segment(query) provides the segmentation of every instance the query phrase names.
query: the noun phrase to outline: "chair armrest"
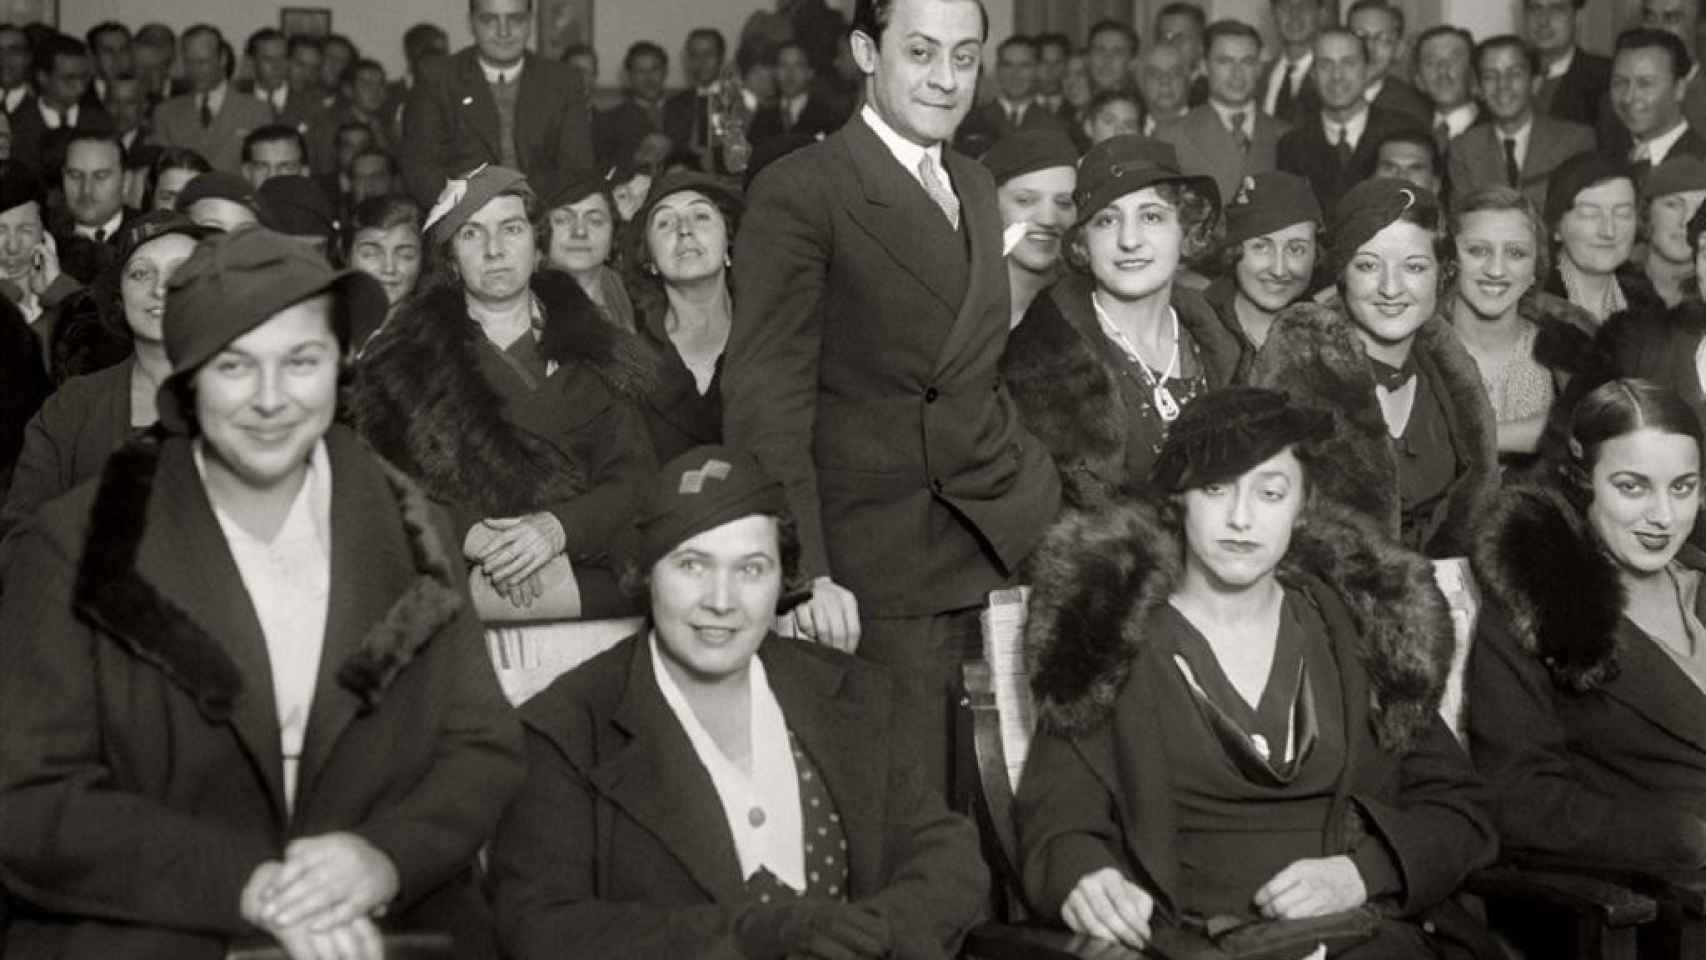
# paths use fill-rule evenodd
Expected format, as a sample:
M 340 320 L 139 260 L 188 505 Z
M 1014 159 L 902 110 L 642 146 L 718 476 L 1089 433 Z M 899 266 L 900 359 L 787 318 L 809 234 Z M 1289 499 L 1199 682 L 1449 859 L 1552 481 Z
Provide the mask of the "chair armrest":
M 1706 870 L 1685 870 L 1665 871 L 1645 869 L 1633 865 L 1599 861 L 1590 861 L 1524 853 L 1510 858 L 1521 864 L 1538 870 L 1591 876 L 1630 888 L 1638 893 L 1674 902 L 1690 917 L 1706 917 Z
M 992 669 L 986 661 L 978 659 L 962 662 L 963 706 L 970 715 L 979 789 L 972 811 L 979 824 L 995 839 L 998 850 L 986 851 L 986 856 L 997 855 L 1000 861 L 990 863 L 999 880 L 1019 889 L 1017 856 L 1018 846 L 1013 820 L 1013 790 L 1009 780 L 1002 740 L 1001 717 L 996 702 Z
M 1145 954 L 1108 941 L 1099 940 L 1058 928 L 993 924 L 985 924 L 973 929 L 968 935 L 962 953 L 963 960 L 1143 960 Z
M 388 960 L 455 960 L 454 940 L 446 933 L 398 932 L 383 934 L 384 957 Z M 269 938 L 257 938 L 236 942 L 226 953 L 225 960 L 291 960 L 284 948 Z
M 1546 871 L 1505 866 L 1483 870 L 1471 875 L 1465 883 L 1465 891 L 1490 900 L 1516 901 L 1555 907 L 1575 914 L 1592 918 L 1608 927 L 1619 928 L 1649 923 L 1657 917 L 1657 905 L 1654 900 L 1617 884 L 1579 873 Z

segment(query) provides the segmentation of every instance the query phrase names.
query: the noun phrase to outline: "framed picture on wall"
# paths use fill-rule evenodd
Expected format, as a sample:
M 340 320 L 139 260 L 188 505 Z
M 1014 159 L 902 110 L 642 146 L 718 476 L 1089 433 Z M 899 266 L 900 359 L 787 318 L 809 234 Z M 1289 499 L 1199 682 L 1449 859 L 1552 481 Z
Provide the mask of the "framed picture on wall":
M 538 24 L 535 32 L 538 54 L 550 59 L 559 59 L 564 50 L 573 45 L 592 42 L 593 0 L 534 0 L 538 11 Z
M 280 14 L 280 29 L 288 36 L 302 35 L 320 37 L 330 35 L 332 28 L 332 12 L 330 8 L 318 7 L 282 7 Z
M 59 24 L 58 8 L 59 4 L 58 0 L 0 0 L 0 23 L 23 26 L 33 23 L 40 23 L 55 27 Z

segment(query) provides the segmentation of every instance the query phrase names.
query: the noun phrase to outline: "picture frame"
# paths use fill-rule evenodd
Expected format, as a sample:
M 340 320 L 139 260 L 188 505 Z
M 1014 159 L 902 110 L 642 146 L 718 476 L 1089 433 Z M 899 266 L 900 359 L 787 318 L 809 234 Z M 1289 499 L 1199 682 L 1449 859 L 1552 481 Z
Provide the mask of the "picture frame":
M 326 7 L 291 7 L 287 6 L 280 9 L 280 29 L 288 36 L 301 36 L 324 37 L 332 33 L 332 10 Z
M 59 0 L 0 0 L 0 22 L 11 25 L 24 26 L 34 23 L 39 23 L 58 28 L 59 22 Z
M 538 11 L 535 35 L 538 54 L 548 59 L 560 59 L 564 51 L 575 44 L 591 44 L 593 35 L 593 0 L 534 0 Z

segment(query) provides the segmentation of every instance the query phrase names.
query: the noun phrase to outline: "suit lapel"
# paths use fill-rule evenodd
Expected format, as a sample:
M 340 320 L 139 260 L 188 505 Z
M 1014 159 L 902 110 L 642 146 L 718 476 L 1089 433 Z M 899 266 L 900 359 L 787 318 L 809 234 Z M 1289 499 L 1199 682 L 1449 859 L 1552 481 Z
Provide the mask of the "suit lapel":
M 744 888 L 738 856 L 714 784 L 656 684 L 648 644 L 643 634 L 633 647 L 625 690 L 610 722 L 629 739 L 620 751 L 590 770 L 588 777 L 600 792 L 656 838 L 662 847 L 679 861 L 696 883 L 720 904 L 740 901 Z
M 479 137 L 493 156 L 502 156 L 500 126 L 497 105 L 476 58 L 470 54 L 459 63 L 458 87 L 464 92 L 458 106 L 467 119 L 468 125 Z M 517 112 L 519 116 L 520 107 L 518 98 Z M 524 81 L 528 71 L 523 69 Z
M 943 157 L 961 203 L 962 223 L 969 239 L 968 269 L 969 277 L 961 286 L 954 324 L 939 353 L 935 369 L 939 372 L 963 354 L 968 343 L 984 332 L 979 325 L 987 312 L 986 297 L 1009 295 L 1004 259 L 1001 255 L 1001 225 L 997 201 L 990 181 L 979 175 L 983 172 L 976 163 L 953 151 L 944 148 Z M 999 314 L 1005 319 L 1010 312 L 1003 307 Z M 956 235 L 953 242 L 960 243 L 960 238 Z
M 911 274 L 957 316 L 965 290 L 966 269 L 958 253 L 961 239 L 911 173 L 905 170 L 873 130 L 861 120 L 849 123 L 843 130 L 845 145 L 862 191 L 862 202 L 854 201 L 849 212 L 875 238 L 896 263 Z M 969 205 L 961 198 L 962 218 Z
M 1649 637 L 1624 618 L 1618 625 L 1618 655 L 1623 668 L 1618 676 L 1604 685 L 1602 689 L 1608 695 L 1617 699 L 1664 731 L 1698 751 L 1706 751 L 1706 711 L 1703 707 L 1703 694 L 1653 638 Z

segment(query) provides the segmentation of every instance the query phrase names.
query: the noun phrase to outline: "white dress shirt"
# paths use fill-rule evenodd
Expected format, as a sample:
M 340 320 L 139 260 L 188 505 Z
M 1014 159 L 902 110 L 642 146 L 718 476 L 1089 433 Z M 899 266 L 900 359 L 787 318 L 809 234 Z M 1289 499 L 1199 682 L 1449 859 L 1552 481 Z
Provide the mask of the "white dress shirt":
M 105 242 L 113 240 L 122 223 L 123 211 L 122 207 L 108 220 L 101 224 L 91 226 L 75 225 L 73 229 L 74 234 L 98 242 Z
M 1630 162 L 1650 161 L 1655 167 L 1664 161 L 1668 154 L 1689 128 L 1687 121 L 1683 120 L 1667 132 L 1651 139 L 1639 142 L 1631 149 Z
M 785 100 L 781 105 L 782 112 L 787 118 L 790 127 L 797 125 L 809 100 L 810 92 L 806 91 Z
M 1447 112 L 1442 113 L 1436 110 L 1433 117 L 1433 125 L 1436 129 L 1442 122 L 1446 125 L 1449 138 L 1454 138 L 1467 130 L 1476 121 L 1478 114 L 1478 108 L 1474 101 L 1469 101 Z
M 1557 79 L 1563 77 L 1573 64 L 1576 49 L 1572 46 L 1565 55 L 1547 66 L 1545 70 L 1545 79 Z
M 941 161 L 942 145 L 938 143 L 925 147 L 912 142 L 893 130 L 877 113 L 868 102 L 861 110 L 861 117 L 872 129 L 895 158 L 911 177 L 923 187 L 923 181 L 918 172 L 919 163 L 924 156 L 930 156 L 945 183 L 951 184 L 947 170 Z
M 1247 103 L 1241 106 L 1236 107 L 1225 105 L 1210 97 L 1208 102 L 1219 117 L 1223 127 L 1230 133 L 1234 132 L 1238 129 L 1233 122 L 1233 117 L 1242 113 L 1243 117 L 1242 131 L 1246 136 L 1253 137 L 1257 108 L 1254 102 Z
M 488 85 L 496 85 L 501 80 L 508 83 L 517 83 L 525 65 L 525 58 L 511 65 L 499 67 L 488 64 L 483 59 L 476 57 Z
M 803 824 L 798 776 L 784 715 L 767 680 L 762 660 L 753 655 L 748 669 L 751 773 L 750 777 L 729 760 L 699 720 L 663 662 L 655 632 L 648 639 L 654 676 L 664 699 L 679 722 L 716 789 L 736 849 L 743 880 L 749 879 L 763 867 L 791 889 L 803 892 L 806 888 Z
M 61 111 L 48 104 L 45 100 L 38 97 L 36 104 L 47 130 L 68 129 L 75 129 L 80 111 L 80 105 L 75 103 L 65 110 Z
M 1290 83 L 1294 97 L 1300 92 L 1303 83 L 1313 65 L 1313 52 L 1312 50 L 1296 61 L 1281 61 L 1281 66 L 1274 69 L 1271 75 L 1268 88 L 1263 99 L 1263 110 L 1271 116 L 1275 113 L 1282 83 Z
M 1339 142 L 1341 128 L 1345 130 L 1346 140 L 1353 151 L 1358 148 L 1368 122 L 1369 110 L 1365 102 L 1364 106 L 1351 118 L 1342 124 L 1329 119 L 1323 113 L 1322 122 L 1327 142 L 1331 146 L 1336 146 Z
M 1533 129 L 1533 120 L 1531 116 L 1520 129 L 1513 133 L 1507 134 L 1495 124 L 1494 129 L 1502 165 L 1504 154 L 1504 140 L 1509 139 L 1515 140 L 1515 155 L 1519 171 L 1526 167 L 1526 158 Z
M 14 112 L 30 92 L 30 87 L 26 84 L 5 91 L 0 97 L 3 97 L 4 108 L 7 113 Z

